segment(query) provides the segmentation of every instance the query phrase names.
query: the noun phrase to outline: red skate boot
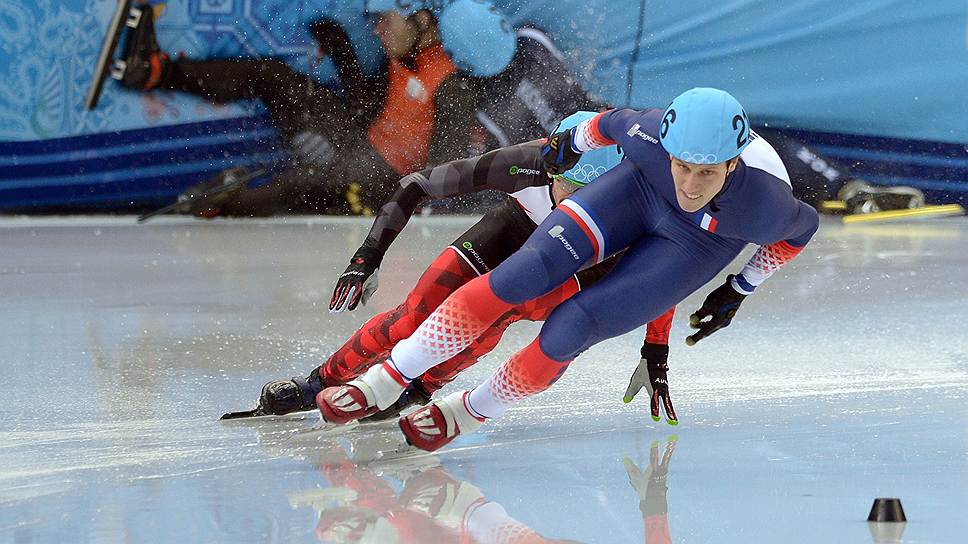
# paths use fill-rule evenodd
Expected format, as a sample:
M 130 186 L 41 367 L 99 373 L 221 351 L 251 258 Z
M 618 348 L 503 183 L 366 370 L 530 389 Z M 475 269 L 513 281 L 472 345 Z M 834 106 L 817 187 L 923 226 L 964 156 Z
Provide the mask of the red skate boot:
M 455 531 L 461 531 L 466 514 L 474 507 L 486 501 L 480 489 L 468 482 L 457 479 L 441 467 L 437 466 L 422 472 L 406 480 L 404 488 L 400 495 L 399 503 L 411 511 L 418 512 Z
M 418 410 L 399 420 L 400 427 L 408 442 L 412 445 L 426 451 L 433 452 L 449 443 L 459 435 L 472 433 L 480 427 L 484 419 L 472 414 L 467 405 L 468 391 L 457 391 Z
M 391 406 L 398 399 L 409 383 L 396 369 L 391 362 L 387 361 L 371 368 L 361 376 L 343 385 L 323 389 L 316 397 L 316 402 L 325 420 L 332 423 L 345 424 L 376 413 Z

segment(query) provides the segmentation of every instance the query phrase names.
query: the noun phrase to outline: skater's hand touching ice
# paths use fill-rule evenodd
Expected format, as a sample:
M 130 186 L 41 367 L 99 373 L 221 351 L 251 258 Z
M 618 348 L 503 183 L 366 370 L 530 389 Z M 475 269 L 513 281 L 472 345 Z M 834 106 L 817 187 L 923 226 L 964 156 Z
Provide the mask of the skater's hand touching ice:
M 710 293 L 700 308 L 690 316 L 690 327 L 699 331 L 685 339 L 688 346 L 692 346 L 700 340 L 729 325 L 746 295 L 738 292 L 732 285 L 734 275 L 730 274 L 726 279 L 725 283 Z
M 668 423 L 673 426 L 678 424 L 677 416 L 671 400 L 667 378 L 668 366 L 667 361 L 669 349 L 667 345 L 653 344 L 646 342 L 641 351 L 642 358 L 631 378 L 623 400 L 626 403 L 630 403 L 643 387 L 649 392 L 651 414 L 653 421 L 660 421 L 660 404 L 664 410 Z
M 378 279 L 377 274 L 379 265 L 382 259 L 382 253 L 377 249 L 366 247 L 361 247 L 351 260 L 350 264 L 339 278 L 330 302 L 329 308 L 332 313 L 339 313 L 345 310 L 354 310 L 361 303 L 365 305 L 372 294 L 378 287 Z

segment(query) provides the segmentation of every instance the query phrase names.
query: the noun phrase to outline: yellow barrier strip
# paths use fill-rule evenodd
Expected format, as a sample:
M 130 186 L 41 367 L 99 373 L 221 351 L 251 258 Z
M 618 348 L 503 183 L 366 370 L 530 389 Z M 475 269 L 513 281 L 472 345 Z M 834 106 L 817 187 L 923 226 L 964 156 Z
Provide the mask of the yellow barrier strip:
M 864 214 L 848 215 L 843 217 L 844 224 L 884 221 L 921 217 L 935 217 L 955 215 L 962 215 L 966 212 L 961 205 L 955 204 L 949 204 L 947 205 L 930 205 L 919 208 L 900 210 L 894 210 Z

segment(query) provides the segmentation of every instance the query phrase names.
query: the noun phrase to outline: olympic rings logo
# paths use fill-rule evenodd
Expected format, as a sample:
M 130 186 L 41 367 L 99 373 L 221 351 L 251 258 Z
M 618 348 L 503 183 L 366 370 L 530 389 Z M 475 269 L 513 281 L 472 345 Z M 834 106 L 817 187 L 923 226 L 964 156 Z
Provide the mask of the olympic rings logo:
M 712 153 L 707 154 L 701 153 L 694 153 L 686 151 L 683 151 L 678 154 L 678 158 L 683 161 L 695 164 L 717 164 L 725 161 L 718 161 L 718 154 Z
M 565 173 L 567 176 L 582 184 L 587 184 L 603 174 L 608 170 L 603 166 L 596 166 L 589 164 L 582 164 Z

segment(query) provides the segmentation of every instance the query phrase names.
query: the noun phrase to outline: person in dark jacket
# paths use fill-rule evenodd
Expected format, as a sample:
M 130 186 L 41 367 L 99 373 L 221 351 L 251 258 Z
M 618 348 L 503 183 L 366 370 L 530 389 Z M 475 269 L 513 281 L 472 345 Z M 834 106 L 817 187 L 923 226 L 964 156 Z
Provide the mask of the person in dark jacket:
M 270 215 L 274 213 L 326 211 L 348 198 L 350 211 L 360 214 L 377 207 L 391 195 L 400 176 L 467 155 L 469 131 L 478 101 L 477 77 L 488 77 L 487 66 L 479 73 L 468 73 L 481 64 L 456 64 L 446 52 L 441 22 L 462 15 L 463 4 L 486 5 L 474 0 L 459 0 L 438 10 L 416 1 L 404 7 L 394 0 L 369 0 L 366 7 L 387 59 L 377 75 L 365 75 L 345 31 L 333 20 L 317 20 L 309 26 L 322 55 L 329 55 L 335 63 L 343 90 L 340 95 L 276 59 L 172 59 L 160 49 L 155 39 L 152 10 L 145 10 L 140 23 L 129 35 L 125 53 L 127 67 L 121 81 L 127 87 L 144 91 L 159 89 L 186 92 L 221 103 L 254 98 L 264 103 L 276 127 L 292 152 L 292 159 L 273 181 L 259 188 L 223 193 L 218 201 L 208 203 L 212 215 Z

